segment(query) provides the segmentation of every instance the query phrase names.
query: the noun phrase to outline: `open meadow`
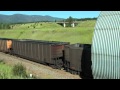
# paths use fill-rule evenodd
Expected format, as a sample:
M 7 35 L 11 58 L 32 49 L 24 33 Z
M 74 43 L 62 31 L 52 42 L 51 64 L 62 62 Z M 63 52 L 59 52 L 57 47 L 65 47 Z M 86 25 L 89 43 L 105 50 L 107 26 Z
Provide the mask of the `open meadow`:
M 85 21 L 79 21 L 78 25 L 74 27 L 64 27 L 60 25 L 55 23 L 56 22 L 45 22 L 33 23 L 19 24 L 15 24 L 11 25 L 12 29 L 4 29 L 0 30 L 0 37 L 2 38 L 6 38 L 23 39 L 31 39 L 42 40 L 55 41 L 70 42 L 71 44 L 76 43 L 90 44 L 92 43 L 92 39 L 94 27 L 96 22 L 96 20 L 89 20 Z

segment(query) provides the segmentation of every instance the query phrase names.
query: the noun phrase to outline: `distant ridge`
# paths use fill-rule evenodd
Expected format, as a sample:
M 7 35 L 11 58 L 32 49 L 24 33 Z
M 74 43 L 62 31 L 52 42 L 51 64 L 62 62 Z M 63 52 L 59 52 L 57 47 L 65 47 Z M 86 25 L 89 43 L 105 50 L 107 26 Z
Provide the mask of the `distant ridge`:
M 0 14 L 0 23 L 14 23 L 27 22 L 31 22 L 44 21 L 56 21 L 54 20 L 59 21 L 64 20 L 64 18 L 60 18 L 54 17 L 47 15 L 44 16 L 40 15 L 28 15 L 20 14 L 8 15 L 4 15 Z

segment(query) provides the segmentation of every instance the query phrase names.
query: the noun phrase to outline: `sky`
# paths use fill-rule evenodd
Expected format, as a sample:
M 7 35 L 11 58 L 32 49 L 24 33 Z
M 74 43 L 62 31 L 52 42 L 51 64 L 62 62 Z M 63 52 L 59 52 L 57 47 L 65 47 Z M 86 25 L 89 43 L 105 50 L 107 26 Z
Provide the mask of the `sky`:
M 64 18 L 68 18 L 70 16 L 74 18 L 91 18 L 98 17 L 100 13 L 100 11 L 0 11 L 0 14 L 8 15 L 19 14 L 32 15 L 43 15 L 43 16 L 47 15 L 55 17 Z

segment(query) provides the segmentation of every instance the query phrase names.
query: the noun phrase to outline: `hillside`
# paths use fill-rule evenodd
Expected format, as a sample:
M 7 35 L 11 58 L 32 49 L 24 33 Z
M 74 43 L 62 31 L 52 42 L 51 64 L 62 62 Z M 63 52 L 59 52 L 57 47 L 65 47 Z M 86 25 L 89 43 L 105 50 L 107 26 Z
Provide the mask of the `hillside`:
M 63 20 L 63 18 L 52 17 L 47 15 L 46 16 L 36 15 L 25 15 L 21 14 L 7 15 L 2 15 L 1 13 L 0 18 L 0 22 L 5 23 L 15 23 L 26 22 L 30 22 L 43 21 L 56 21 L 54 20 L 60 21 L 58 20 Z
M 17 24 L 13 25 L 13 29 L 7 30 L 0 30 L 0 37 L 9 38 L 26 39 L 33 39 L 42 40 L 57 41 L 61 41 L 75 43 L 84 43 L 88 44 L 90 43 L 91 45 L 92 41 L 93 32 L 96 20 L 88 20 L 86 21 L 80 21 L 78 25 L 77 26 L 73 28 L 74 27 L 65 27 L 65 28 L 59 25 L 54 22 L 47 22 L 33 23 L 21 24 Z

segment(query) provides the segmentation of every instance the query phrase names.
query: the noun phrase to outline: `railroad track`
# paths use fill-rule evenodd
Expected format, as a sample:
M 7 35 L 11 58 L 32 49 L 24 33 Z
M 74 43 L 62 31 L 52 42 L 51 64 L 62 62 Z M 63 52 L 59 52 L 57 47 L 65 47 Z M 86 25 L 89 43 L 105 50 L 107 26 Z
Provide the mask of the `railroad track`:
M 22 65 L 24 65 L 26 67 L 27 73 L 32 74 L 38 78 L 39 79 L 81 79 L 79 75 L 75 75 L 71 74 L 68 72 L 66 72 L 63 70 L 54 69 L 48 66 L 43 65 L 35 62 L 29 61 L 29 60 L 18 57 L 11 55 L 0 52 L 0 60 L 4 60 L 6 64 L 14 66 L 12 65 L 14 65 L 18 63 L 22 63 Z

